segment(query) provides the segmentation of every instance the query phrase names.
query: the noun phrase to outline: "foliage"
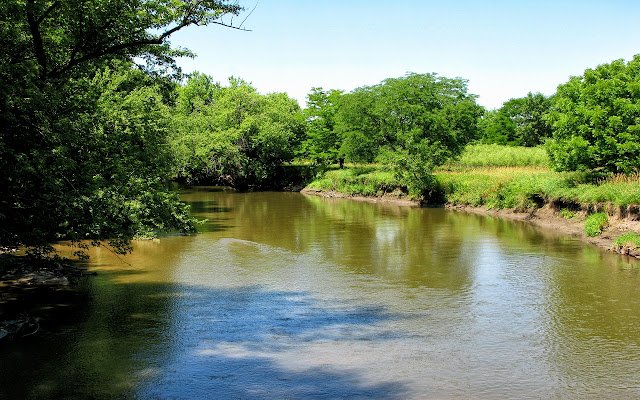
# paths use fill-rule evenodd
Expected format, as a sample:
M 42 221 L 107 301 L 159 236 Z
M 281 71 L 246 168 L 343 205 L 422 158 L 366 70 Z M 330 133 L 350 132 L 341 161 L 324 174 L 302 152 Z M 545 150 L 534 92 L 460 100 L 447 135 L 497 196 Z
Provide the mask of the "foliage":
M 628 173 L 640 170 L 640 54 L 627 63 L 621 60 L 601 65 L 594 69 L 587 69 L 582 76 L 572 78 L 566 83 L 558 87 L 549 116 L 549 120 L 553 127 L 553 139 L 548 144 L 548 150 L 554 167 L 558 170 L 598 170 L 615 173 Z
M 403 186 L 395 178 L 393 173 L 387 170 L 382 169 L 378 166 L 360 166 L 328 171 L 319 178 L 310 183 L 307 188 L 316 190 L 333 191 L 350 195 L 371 196 L 379 196 L 391 192 Z
M 192 225 L 185 206 L 167 190 L 165 180 L 171 161 L 165 145 L 168 126 L 166 102 L 172 85 L 162 74 L 173 66 L 173 57 L 188 52 L 172 49 L 166 41 L 172 34 L 187 26 L 221 22 L 220 17 L 227 13 L 236 14 L 241 10 L 234 2 L 220 1 L 179 2 L 171 0 L 102 0 L 89 3 L 84 1 L 6 0 L 0 8 L 0 81 L 0 184 L 0 248 L 28 247 L 40 254 L 50 251 L 49 242 L 63 239 L 100 241 L 107 240 L 119 251 L 126 251 L 128 240 L 137 235 L 164 230 L 191 231 Z M 132 59 L 144 64 L 134 68 Z
M 559 212 L 560 216 L 568 220 L 573 218 L 576 216 L 576 212 L 568 209 L 561 209 Z
M 621 247 L 629 246 L 635 248 L 640 248 L 640 234 L 633 232 L 628 232 L 618 237 L 614 241 L 614 246 L 618 248 L 623 248 Z
M 354 162 L 379 162 L 390 165 L 394 170 L 398 179 L 404 183 L 414 195 L 419 195 L 431 186 L 433 178 L 431 173 L 434 167 L 459 154 L 466 143 L 477 136 L 477 121 L 483 109 L 475 103 L 475 96 L 468 94 L 466 81 L 459 78 L 450 79 L 431 74 L 408 74 L 400 78 L 387 79 L 377 85 L 359 88 L 350 93 L 344 94 L 339 98 L 334 128 L 341 140 L 340 152 L 348 160 Z
M 585 221 L 585 232 L 587 236 L 594 237 L 600 235 L 608 223 L 608 217 L 606 213 L 600 212 L 599 213 L 595 213 L 588 216 Z
M 533 166 L 538 166 L 543 167 L 549 165 L 549 159 L 544 147 L 531 147 L 511 146 L 492 144 L 474 144 L 466 146 L 459 158 L 447 165 L 448 168 L 497 166 L 498 167 Z
M 311 90 L 307 97 L 307 106 L 304 112 L 306 119 L 306 136 L 304 142 L 302 143 L 301 156 L 314 161 L 319 164 L 328 164 L 337 162 L 342 155 L 339 152 L 341 143 L 339 135 L 335 131 L 335 120 L 338 106 L 338 102 L 342 93 L 337 90 L 323 90 L 322 88 L 316 87 Z
M 500 109 L 487 113 L 481 124 L 483 135 L 482 142 L 487 143 L 532 147 L 542 144 L 547 137 L 551 136 L 551 128 L 545 119 L 551 104 L 551 99 L 540 93 L 533 93 L 529 92 L 526 97 L 511 99 L 503 104 Z
M 203 74 L 194 74 L 179 88 L 173 118 L 170 146 L 177 159 L 177 176 L 189 182 L 215 182 L 242 188 L 252 185 L 264 186 L 274 179 L 282 163 L 291 161 L 304 135 L 305 124 L 303 115 L 296 101 L 281 93 L 261 95 L 249 84 L 241 79 L 230 78 L 229 85 L 224 87 Z

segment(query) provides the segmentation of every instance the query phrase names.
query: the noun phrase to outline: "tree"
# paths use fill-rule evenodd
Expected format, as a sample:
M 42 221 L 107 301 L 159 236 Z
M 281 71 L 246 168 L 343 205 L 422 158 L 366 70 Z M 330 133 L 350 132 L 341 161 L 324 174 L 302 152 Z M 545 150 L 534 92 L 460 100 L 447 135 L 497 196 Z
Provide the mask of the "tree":
M 435 74 L 410 74 L 400 78 L 387 79 L 377 85 L 360 88 L 341 97 L 336 118 L 336 130 L 342 138 L 342 150 L 351 161 L 370 162 L 375 160 L 390 164 L 411 192 L 418 195 L 432 187 L 433 180 L 432 169 L 459 154 L 466 143 L 478 136 L 478 119 L 484 110 L 475 103 L 475 96 L 467 93 L 467 83 L 464 79 L 439 77 Z
M 302 144 L 301 155 L 320 164 L 334 163 L 338 161 L 340 157 L 340 149 L 341 141 L 339 135 L 335 130 L 337 109 L 342 92 L 338 90 L 325 90 L 316 86 L 307 96 L 307 106 L 304 112 L 306 118 L 307 132 L 306 136 Z
M 542 144 L 551 134 L 551 128 L 544 117 L 550 109 L 551 99 L 540 93 L 530 93 L 524 97 L 507 100 L 500 109 L 487 114 L 481 125 L 483 133 L 483 142 L 507 145 L 532 147 Z
M 296 101 L 281 93 L 261 95 L 249 83 L 237 78 L 230 78 L 228 86 L 221 86 L 202 74 L 195 74 L 179 89 L 173 119 L 173 132 L 171 136 L 171 147 L 178 159 L 178 177 L 189 182 L 206 182 L 230 185 L 239 188 L 268 185 L 274 178 L 282 164 L 292 160 L 305 132 L 304 117 Z
M 171 48 L 166 39 L 187 26 L 221 22 L 220 18 L 228 14 L 237 14 L 241 9 L 234 2 L 220 1 L 177 2 L 170 0 L 120 0 L 84 1 L 6 0 L 0 8 L 0 56 L 3 60 L 0 69 L 0 165 L 3 173 L 0 177 L 0 248 L 27 246 L 39 254 L 50 251 L 49 243 L 60 239 L 101 241 L 108 240 L 119 251 L 126 251 L 131 237 L 164 230 L 188 231 L 193 228 L 185 207 L 165 186 L 171 156 L 166 150 L 166 136 L 168 132 L 167 91 L 172 85 L 165 75 L 174 65 L 172 57 L 189 53 Z
M 366 163 L 373 162 L 377 156 L 381 147 L 386 144 L 381 134 L 381 126 L 382 120 L 380 116 L 381 110 L 378 110 L 380 98 L 376 87 L 362 87 L 341 96 L 335 118 L 336 122 L 334 128 L 340 141 L 338 152 L 339 156 L 343 157 L 352 162 L 361 162 Z
M 566 83 L 559 86 L 548 117 L 553 129 L 553 138 L 548 144 L 548 151 L 554 167 L 559 170 L 592 170 L 610 173 L 628 173 L 640 171 L 640 55 L 636 55 L 631 61 L 618 60 L 588 70 L 581 76 L 573 77 Z

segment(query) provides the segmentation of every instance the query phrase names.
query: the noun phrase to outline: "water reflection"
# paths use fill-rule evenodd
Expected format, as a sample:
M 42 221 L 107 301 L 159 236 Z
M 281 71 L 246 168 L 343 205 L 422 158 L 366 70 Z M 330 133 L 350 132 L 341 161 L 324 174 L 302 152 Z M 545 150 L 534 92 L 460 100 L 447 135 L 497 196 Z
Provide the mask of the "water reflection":
M 136 244 L 136 253 L 121 260 L 104 249 L 95 249 L 91 259 L 100 276 L 87 282 L 85 302 L 70 310 L 68 319 L 42 336 L 0 350 L 0 398 L 26 398 L 276 398 L 640 398 L 637 378 L 640 374 L 640 269 L 636 261 L 603 252 L 569 238 L 521 224 L 438 209 L 421 209 L 308 197 L 292 193 L 238 193 L 201 189 L 184 193 L 197 217 L 208 220 L 197 237 L 168 237 Z

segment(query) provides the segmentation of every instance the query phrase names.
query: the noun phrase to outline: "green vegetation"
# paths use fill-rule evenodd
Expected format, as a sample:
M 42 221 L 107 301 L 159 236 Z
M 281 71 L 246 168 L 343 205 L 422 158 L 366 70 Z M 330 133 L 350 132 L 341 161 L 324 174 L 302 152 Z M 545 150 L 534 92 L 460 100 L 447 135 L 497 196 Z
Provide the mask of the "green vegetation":
M 633 232 L 629 232 L 622 235 L 615 239 L 614 244 L 615 248 L 629 247 L 638 249 L 640 246 L 640 234 Z
M 128 251 L 128 241 L 135 236 L 170 230 L 189 232 L 193 227 L 186 207 L 167 186 L 173 160 L 165 145 L 170 128 L 168 112 L 176 73 L 173 58 L 180 55 L 189 55 L 188 51 L 171 48 L 167 41 L 172 34 L 188 26 L 220 22 L 221 16 L 237 14 L 241 8 L 233 1 L 114 0 L 80 1 L 29 1 L 7 0 L 0 8 L 0 136 L 0 250 L 26 247 L 35 254 L 45 255 L 51 251 L 50 243 L 59 240 L 90 240 L 94 245 L 105 239 L 119 252 Z
M 600 212 L 599 213 L 595 213 L 588 216 L 585 221 L 585 232 L 588 236 L 593 237 L 600 235 L 608 223 L 608 217 L 606 213 Z
M 387 79 L 377 85 L 358 88 L 350 93 L 342 94 L 336 91 L 324 91 L 316 87 L 309 96 L 310 108 L 307 112 L 310 129 L 305 144 L 303 155 L 317 162 L 333 162 L 337 159 L 344 159 L 349 162 L 368 163 L 377 162 L 388 166 L 395 174 L 395 178 L 402 182 L 412 195 L 419 196 L 433 184 L 433 169 L 460 153 L 466 144 L 478 135 L 477 123 L 483 109 L 475 103 L 475 96 L 468 94 L 466 81 L 459 78 L 450 79 L 431 74 L 409 74 L 400 78 Z
M 553 139 L 549 141 L 547 146 L 554 166 L 557 170 L 594 170 L 612 173 L 628 173 L 637 172 L 640 168 L 640 54 L 627 63 L 621 60 L 586 70 L 583 76 L 573 77 L 566 83 L 558 87 L 548 119 L 553 127 Z
M 551 99 L 540 93 L 529 93 L 526 97 L 508 100 L 500 109 L 486 113 L 481 123 L 482 135 L 482 142 L 505 145 L 533 147 L 544 143 L 545 139 L 551 136 L 551 128 L 545 117 L 551 107 Z
M 561 209 L 559 212 L 562 217 L 568 220 L 573 218 L 576 216 L 576 212 L 571 210 L 565 209 Z
M 357 167 L 334 170 L 327 171 L 320 179 L 315 180 L 307 186 L 308 188 L 326 191 L 333 191 L 350 195 L 373 196 L 379 196 L 391 192 L 400 185 L 393 172 L 384 171 L 375 166 L 370 166 L 366 167 Z
M 524 167 L 534 166 L 541 167 L 545 167 L 549 166 L 549 158 L 544 148 L 540 147 L 521 147 L 492 144 L 473 144 L 466 147 L 458 159 L 446 165 L 450 168 L 463 167 L 515 167 L 519 166 Z
M 532 148 L 492 145 L 470 145 L 469 154 L 479 154 L 483 148 L 487 152 L 482 166 L 475 166 L 474 157 L 470 157 L 470 161 L 464 162 L 466 151 L 457 163 L 445 165 L 435 171 L 433 184 L 428 187 L 429 201 L 437 200 L 455 205 L 478 206 L 501 209 L 510 208 L 523 210 L 534 208 L 546 203 L 570 204 L 575 207 L 587 209 L 591 206 L 608 204 L 612 207 L 625 207 L 632 204 L 640 204 L 640 176 L 619 175 L 593 182 L 589 174 L 578 172 L 557 172 L 540 165 L 541 158 L 531 157 L 532 152 L 539 152 L 540 148 Z M 406 186 L 382 165 L 371 165 L 366 168 L 352 167 L 344 170 L 328 172 L 318 179 L 309 184 L 309 188 L 338 191 L 349 194 L 368 195 L 391 192 L 398 189 L 408 194 Z M 517 166 L 504 166 L 510 159 Z M 409 197 L 418 200 L 420 196 L 410 195 Z M 532 160 L 527 166 L 526 160 Z M 374 181 L 377 186 L 370 186 Z M 495 164 L 489 165 L 493 159 Z
M 261 95 L 249 84 L 241 79 L 231 78 L 228 86 L 221 86 L 206 75 L 195 74 L 182 86 L 178 87 L 176 105 L 172 114 L 172 132 L 169 139 L 169 146 L 176 159 L 176 177 L 189 183 L 211 183 L 227 185 L 242 189 L 252 185 L 263 187 L 274 181 L 283 163 L 292 161 L 305 132 L 304 117 L 296 101 L 281 93 Z

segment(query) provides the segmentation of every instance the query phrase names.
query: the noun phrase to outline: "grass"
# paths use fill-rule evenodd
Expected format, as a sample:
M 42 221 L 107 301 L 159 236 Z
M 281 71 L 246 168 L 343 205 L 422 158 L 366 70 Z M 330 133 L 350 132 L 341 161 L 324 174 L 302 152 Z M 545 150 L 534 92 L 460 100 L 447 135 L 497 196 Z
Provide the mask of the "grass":
M 559 212 L 561 216 L 563 218 L 568 220 L 574 218 L 576 215 L 576 213 L 577 212 L 566 209 L 561 209 Z
M 640 234 L 633 232 L 628 232 L 615 239 L 614 244 L 615 248 L 621 248 L 627 246 L 634 248 L 640 248 Z
M 590 184 L 586 174 L 575 172 L 555 172 L 545 165 L 548 161 L 540 148 L 523 148 L 493 145 L 470 145 L 458 161 L 444 166 L 435 171 L 436 187 L 430 189 L 443 193 L 444 202 L 455 205 L 482 206 L 490 208 L 510 208 L 524 210 L 553 202 L 577 208 L 603 208 L 594 206 L 606 204 L 616 207 L 640 204 L 640 175 L 619 175 Z M 388 169 L 380 165 L 368 165 L 366 166 L 350 166 L 344 169 L 328 171 L 311 183 L 308 188 L 323 190 L 330 190 L 352 195 L 375 196 L 390 192 L 399 187 L 407 191 Z
M 549 164 L 549 159 L 545 150 L 541 147 L 532 147 L 534 148 L 506 146 L 491 144 L 476 144 L 467 146 L 461 155 L 459 159 L 449 164 L 449 168 L 470 167 L 517 167 L 532 166 L 547 167 Z
M 608 223 L 608 217 L 606 213 L 600 212 L 599 213 L 595 213 L 588 216 L 585 221 L 585 232 L 587 236 L 594 237 L 600 235 Z
M 393 173 L 372 165 L 373 166 L 361 166 L 332 170 L 326 172 L 320 178 L 313 181 L 306 188 L 327 191 L 333 191 L 351 195 L 374 196 L 379 196 L 387 192 L 390 192 L 401 185 L 395 178 Z

